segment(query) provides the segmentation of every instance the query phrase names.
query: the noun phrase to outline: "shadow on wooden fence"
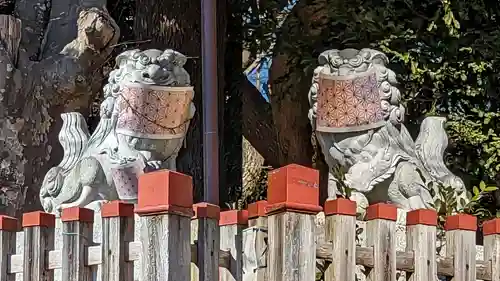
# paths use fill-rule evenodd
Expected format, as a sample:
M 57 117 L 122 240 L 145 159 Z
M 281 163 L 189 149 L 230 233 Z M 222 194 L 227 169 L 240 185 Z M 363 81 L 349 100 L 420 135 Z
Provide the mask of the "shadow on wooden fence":
M 318 203 L 318 171 L 296 165 L 290 165 L 271 172 L 269 178 L 268 201 L 260 201 L 250 205 L 248 210 L 233 210 L 220 212 L 219 207 L 205 203 L 193 204 L 191 177 L 176 172 L 160 171 L 143 175 L 139 182 L 139 198 L 137 206 L 116 201 L 104 205 L 102 209 L 102 244 L 96 245 L 92 241 L 94 213 L 90 210 L 76 207 L 63 210 L 61 217 L 63 228 L 62 233 L 63 245 L 61 250 L 54 250 L 55 216 L 41 212 L 26 213 L 23 217 L 24 247 L 23 253 L 16 253 L 16 232 L 20 229 L 17 219 L 0 215 L 0 280 L 15 280 L 16 273 L 23 273 L 23 281 L 54 280 L 54 269 L 61 269 L 63 281 L 92 281 L 97 265 L 101 267 L 99 279 L 105 281 L 134 281 L 133 263 L 141 258 L 140 281 L 222 280 L 253 281 L 315 281 L 316 259 L 326 260 L 328 265 L 324 277 L 325 281 L 355 281 L 356 264 L 369 268 L 366 279 L 374 281 L 396 281 L 396 271 L 406 271 L 408 280 L 417 281 L 437 280 L 437 276 L 449 276 L 455 281 L 500 280 L 500 220 L 496 219 L 484 224 L 484 260 L 476 260 L 475 238 L 477 222 L 475 217 L 462 214 L 448 217 L 446 223 L 446 257 L 436 256 L 436 230 L 437 214 L 431 210 L 418 210 L 407 213 L 406 248 L 405 252 L 397 251 L 395 239 L 397 208 L 388 204 L 371 205 L 367 211 L 367 247 L 356 246 L 356 204 L 346 199 L 327 201 L 324 207 L 326 243 L 317 245 L 315 235 L 315 215 L 322 210 Z M 141 215 L 140 237 L 134 237 L 134 213 Z

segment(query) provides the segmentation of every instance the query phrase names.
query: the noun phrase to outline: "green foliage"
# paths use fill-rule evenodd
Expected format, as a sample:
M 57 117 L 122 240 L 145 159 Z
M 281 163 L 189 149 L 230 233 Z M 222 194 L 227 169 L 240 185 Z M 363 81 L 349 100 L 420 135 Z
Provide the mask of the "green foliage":
M 334 167 L 333 166 L 332 173 L 337 180 L 336 183 L 337 183 L 338 195 L 339 196 L 343 198 L 350 199 L 353 189 L 346 184 L 345 181 L 345 172 L 343 168 L 339 165 L 338 165 Z
M 500 112 L 496 88 L 500 81 L 495 73 L 500 61 L 496 53 L 500 48 L 500 39 L 497 19 L 500 15 L 500 3 L 492 2 L 486 7 L 483 1 L 444 0 L 440 1 L 376 1 L 329 1 L 329 26 L 321 36 L 327 38 L 325 46 L 337 48 L 355 47 L 360 48 L 369 46 L 383 51 L 389 55 L 392 63 L 391 68 L 396 71 L 404 94 L 404 101 L 408 109 L 407 123 L 414 133 L 418 130 L 419 123 L 424 116 L 437 115 L 448 117 L 447 129 L 451 142 L 451 146 L 447 160 L 454 171 L 467 176 L 466 180 L 470 185 L 477 184 L 482 180 L 491 181 L 500 169 L 500 127 L 498 123 Z
M 438 214 L 438 227 L 437 236 L 438 240 L 437 253 L 440 253 L 442 248 L 445 244 L 445 225 L 446 217 L 458 213 L 464 213 L 474 215 L 478 218 L 479 224 L 486 220 L 490 219 L 496 216 L 499 217 L 500 213 L 493 208 L 491 203 L 489 208 L 484 199 L 490 197 L 494 191 L 498 190 L 498 187 L 494 186 L 487 186 L 484 181 L 481 181 L 479 186 L 474 186 L 471 192 L 467 192 L 466 196 L 467 200 L 460 193 L 458 197 L 453 187 L 440 185 L 438 186 L 432 186 L 436 183 L 430 183 L 429 190 L 433 193 L 437 190 L 439 194 L 433 194 L 435 199 L 434 206 Z
M 482 199 L 491 195 L 492 192 L 496 191 L 499 188 L 495 186 L 487 186 L 485 182 L 481 181 L 479 185 L 472 188 L 472 192 L 467 192 L 466 197 L 461 194 L 456 195 L 456 191 L 450 186 L 446 186 L 440 185 L 433 189 L 432 185 L 436 183 L 431 183 L 430 189 L 433 190 L 438 190 L 438 194 L 434 196 L 435 200 L 434 205 L 435 209 L 438 211 L 440 224 L 444 224 L 445 217 L 457 213 L 465 213 L 477 216 L 480 222 L 494 217 L 498 214 L 492 212 L 492 210 L 484 207 L 482 203 Z

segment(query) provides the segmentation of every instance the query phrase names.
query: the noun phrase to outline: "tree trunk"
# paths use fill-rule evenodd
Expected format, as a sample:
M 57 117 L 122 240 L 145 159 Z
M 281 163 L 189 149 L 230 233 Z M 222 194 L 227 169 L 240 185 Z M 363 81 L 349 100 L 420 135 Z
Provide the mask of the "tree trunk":
M 47 170 L 61 159 L 61 149 L 58 143 L 58 131 L 61 122 L 59 114 L 66 111 L 79 111 L 85 114 L 88 110 L 92 95 L 100 89 L 102 76 L 99 70 L 119 38 L 119 29 L 104 8 L 104 1 L 91 0 L 15 0 L 12 15 L 0 15 L 0 122 L 0 195 L 2 199 L 0 206 L 0 212 L 17 216 L 22 212 L 41 208 L 38 197 L 39 188 Z
M 311 139 L 312 130 L 308 116 L 309 104 L 307 95 L 311 84 L 312 74 L 314 67 L 317 63 L 317 56 L 313 49 L 304 49 L 302 41 L 307 40 L 306 36 L 310 36 L 320 32 L 324 24 L 320 24 L 327 18 L 323 17 L 327 10 L 326 0 L 317 0 L 315 1 L 299 1 L 285 21 L 276 45 L 270 74 L 271 92 L 271 100 L 274 124 L 278 133 L 278 138 L 282 151 L 278 156 L 281 163 L 296 163 L 310 166 L 312 164 L 313 150 Z M 311 61 L 302 61 L 308 57 L 312 57 Z
M 271 97 L 271 104 L 269 104 L 261 97 L 256 88 L 247 81 L 246 77 L 242 76 L 239 85 L 244 106 L 243 131 L 244 135 L 265 159 L 274 167 L 282 166 L 290 163 L 294 163 L 311 166 L 314 152 L 311 140 L 312 131 L 307 115 L 309 108 L 307 96 L 311 81 L 313 67 L 316 63 L 315 49 L 303 50 L 301 43 L 306 35 L 316 34 L 322 30 L 326 16 L 326 0 L 313 0 L 311 1 L 299 1 L 285 21 L 277 38 L 277 42 L 273 51 L 273 59 L 270 71 Z M 302 61 L 304 53 L 296 54 L 299 52 L 308 52 L 305 57 L 314 57 L 304 65 Z
M 303 45 L 311 46 L 310 42 L 303 44 L 308 35 L 317 35 L 324 27 L 327 19 L 327 0 L 311 0 L 309 1 L 298 1 L 283 24 L 282 29 L 277 38 L 277 42 L 273 51 L 273 59 L 270 71 L 271 97 L 271 104 L 267 103 L 253 85 L 242 75 L 238 89 L 243 100 L 243 134 L 268 163 L 275 168 L 291 163 L 295 163 L 314 167 L 322 171 L 321 175 L 327 175 L 327 167 L 319 149 L 315 143 L 308 117 L 309 104 L 307 97 L 312 77 L 312 71 L 317 63 L 317 57 L 323 49 L 334 46 L 319 46 L 315 48 L 304 49 Z M 322 198 L 326 198 L 326 178 L 321 178 L 321 190 Z M 304 62 L 304 58 L 311 58 Z
M 179 171 L 188 174 L 192 177 L 195 190 L 195 200 L 201 200 L 203 188 L 203 166 L 202 85 L 201 44 L 201 0 L 174 0 L 168 1 L 146 0 L 136 0 L 136 9 L 134 27 L 135 38 L 140 41 L 149 40 L 141 46 L 141 49 L 153 48 L 160 49 L 172 48 L 191 58 L 187 62 L 185 67 L 190 75 L 195 93 L 194 102 L 196 109 L 196 113 L 191 123 L 186 139 L 186 147 L 181 150 L 176 164 Z M 218 72 L 223 73 L 224 69 L 224 39 L 226 18 L 225 11 L 226 1 L 218 1 L 217 9 L 218 31 Z M 224 84 L 223 75 L 219 75 L 218 87 L 219 91 L 219 126 L 223 125 Z M 220 146 L 220 167 L 221 171 L 220 188 L 220 194 L 224 193 L 223 188 L 225 184 L 223 169 L 224 168 L 222 143 Z M 222 126 L 218 133 L 224 132 Z

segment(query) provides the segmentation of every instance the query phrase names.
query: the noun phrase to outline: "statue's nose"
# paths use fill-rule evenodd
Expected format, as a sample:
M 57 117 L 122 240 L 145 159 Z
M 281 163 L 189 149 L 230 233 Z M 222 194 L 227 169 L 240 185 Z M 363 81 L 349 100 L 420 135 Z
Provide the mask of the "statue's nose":
M 143 78 L 147 78 L 152 79 L 156 77 L 160 74 L 161 70 L 161 67 L 157 65 L 151 65 L 146 69 L 145 70 L 142 74 Z

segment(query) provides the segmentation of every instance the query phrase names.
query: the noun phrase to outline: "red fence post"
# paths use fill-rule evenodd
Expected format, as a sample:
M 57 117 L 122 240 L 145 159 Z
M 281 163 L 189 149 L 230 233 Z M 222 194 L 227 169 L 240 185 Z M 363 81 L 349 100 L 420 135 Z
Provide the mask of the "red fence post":
M 269 172 L 268 201 L 269 205 L 266 209 L 268 217 L 268 239 L 269 243 L 268 262 L 268 279 L 275 281 L 314 281 L 316 270 L 315 215 L 323 209 L 319 206 L 319 172 L 313 169 L 293 164 Z
M 191 247 L 190 243 L 191 237 L 191 223 L 193 199 L 192 177 L 177 172 L 166 170 L 161 170 L 144 174 L 139 177 L 138 192 L 138 203 L 135 212 L 141 216 L 141 224 L 140 239 L 142 243 L 142 261 L 141 280 L 156 281 L 169 281 L 190 280 Z

